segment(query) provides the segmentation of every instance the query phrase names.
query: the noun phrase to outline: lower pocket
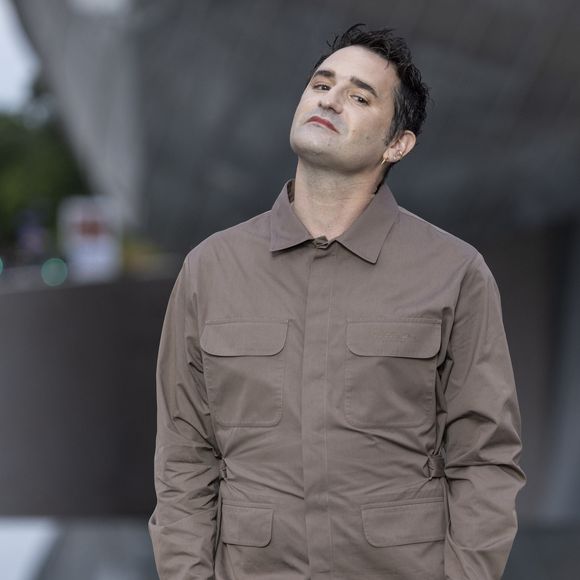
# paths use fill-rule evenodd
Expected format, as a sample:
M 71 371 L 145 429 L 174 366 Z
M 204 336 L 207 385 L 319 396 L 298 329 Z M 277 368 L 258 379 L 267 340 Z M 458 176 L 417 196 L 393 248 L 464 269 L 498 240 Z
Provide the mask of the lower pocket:
M 233 544 L 242 546 L 259 547 L 267 546 L 271 542 L 273 515 L 273 507 L 261 506 L 250 506 L 225 503 L 222 504 L 221 519 L 221 542 L 228 544 Z
M 225 500 L 222 504 L 221 539 L 220 549 L 218 549 L 218 566 L 224 566 L 229 570 L 229 574 L 216 577 L 240 580 L 269 580 L 278 576 L 282 568 L 280 545 L 274 545 L 275 536 L 273 532 L 275 506 L 266 504 L 249 504 L 241 502 Z M 282 549 L 288 548 L 283 541 Z
M 411 502 L 391 504 L 371 504 L 361 507 L 364 533 L 369 544 L 376 547 L 398 546 L 417 543 L 439 541 L 445 538 L 446 528 L 445 505 L 443 497 L 415 499 Z

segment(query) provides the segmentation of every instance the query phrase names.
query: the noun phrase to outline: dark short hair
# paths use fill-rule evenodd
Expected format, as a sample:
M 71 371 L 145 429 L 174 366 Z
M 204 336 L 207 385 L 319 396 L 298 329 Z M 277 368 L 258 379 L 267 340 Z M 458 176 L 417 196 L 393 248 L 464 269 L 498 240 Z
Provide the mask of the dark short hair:
M 386 138 L 387 144 L 394 138 L 406 130 L 411 130 L 416 136 L 420 133 L 426 117 L 426 109 L 429 96 L 429 87 L 422 81 L 420 71 L 413 63 L 410 50 L 404 38 L 393 36 L 393 29 L 387 28 L 376 30 L 359 30 L 365 24 L 355 24 L 341 34 L 336 36 L 332 42 L 326 42 L 331 51 L 321 56 L 311 70 L 309 80 L 321 63 L 333 53 L 343 48 L 351 46 L 361 46 L 383 57 L 394 65 L 400 82 L 394 91 L 394 114 L 389 133 Z

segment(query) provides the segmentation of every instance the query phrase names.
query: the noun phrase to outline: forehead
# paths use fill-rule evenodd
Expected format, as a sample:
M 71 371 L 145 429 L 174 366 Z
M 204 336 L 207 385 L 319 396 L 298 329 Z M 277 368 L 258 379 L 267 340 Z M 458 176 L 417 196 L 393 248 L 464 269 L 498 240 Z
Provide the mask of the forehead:
M 383 57 L 361 46 L 350 46 L 341 49 L 335 52 L 328 57 L 319 65 L 319 69 L 331 70 L 336 74 L 337 78 L 343 77 L 348 78 L 354 76 L 375 86 L 381 93 L 386 90 L 388 91 L 397 85 L 399 81 L 394 65 Z

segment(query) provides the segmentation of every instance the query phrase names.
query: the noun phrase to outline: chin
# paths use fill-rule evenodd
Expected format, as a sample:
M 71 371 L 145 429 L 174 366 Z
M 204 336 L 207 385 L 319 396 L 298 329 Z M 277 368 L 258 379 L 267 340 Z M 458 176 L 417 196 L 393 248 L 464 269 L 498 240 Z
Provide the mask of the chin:
M 329 162 L 334 157 L 327 149 L 310 144 L 296 143 L 291 144 L 292 149 L 297 156 L 304 161 L 315 162 L 318 164 L 325 162 Z
M 292 149 L 297 156 L 304 159 L 332 156 L 332 148 L 330 142 L 321 135 L 314 134 L 310 131 L 299 130 L 290 132 L 290 144 Z

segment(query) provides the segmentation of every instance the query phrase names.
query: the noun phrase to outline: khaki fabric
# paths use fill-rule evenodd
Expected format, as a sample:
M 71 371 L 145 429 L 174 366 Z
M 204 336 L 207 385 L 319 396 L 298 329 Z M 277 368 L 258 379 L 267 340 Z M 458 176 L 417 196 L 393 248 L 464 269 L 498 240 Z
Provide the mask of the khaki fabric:
M 157 366 L 158 423 L 154 474 L 158 502 L 149 524 L 160 580 L 302 580 L 497 580 L 501 577 L 517 528 L 515 497 L 526 481 L 518 462 L 521 450 L 519 410 L 497 286 L 482 256 L 470 245 L 398 206 L 386 182 L 351 226 L 335 239 L 313 238 L 293 211 L 291 180 L 284 185 L 271 210 L 207 238 L 188 253 L 171 294 L 162 331 Z

